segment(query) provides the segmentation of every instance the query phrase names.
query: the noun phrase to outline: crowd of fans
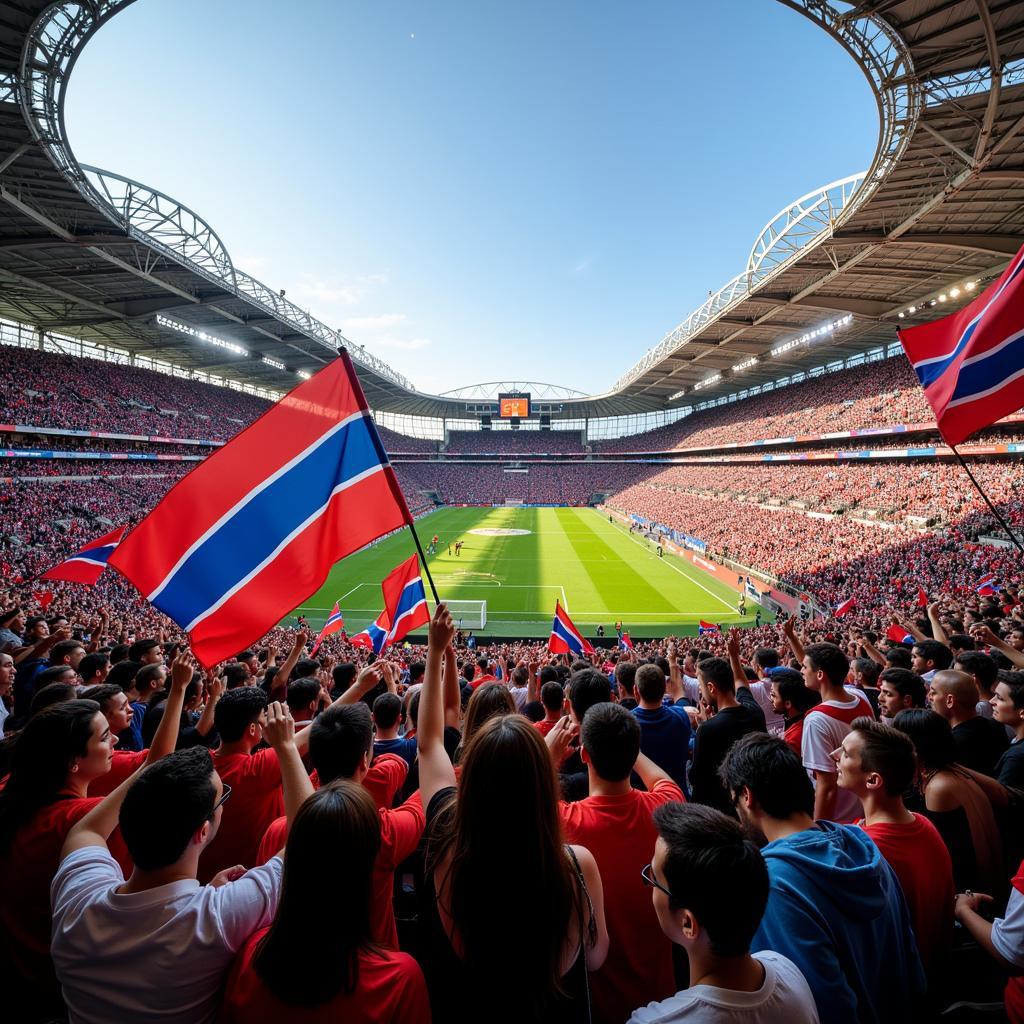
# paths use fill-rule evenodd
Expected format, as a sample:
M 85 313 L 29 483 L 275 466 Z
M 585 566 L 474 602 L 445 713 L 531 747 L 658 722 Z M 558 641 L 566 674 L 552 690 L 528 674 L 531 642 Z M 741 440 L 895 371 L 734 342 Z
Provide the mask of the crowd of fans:
M 557 454 L 582 454 L 585 450 L 581 431 L 494 430 L 460 431 L 453 430 L 448 432 L 448 441 L 444 450 L 451 454 L 494 454 L 527 455 L 536 453 Z

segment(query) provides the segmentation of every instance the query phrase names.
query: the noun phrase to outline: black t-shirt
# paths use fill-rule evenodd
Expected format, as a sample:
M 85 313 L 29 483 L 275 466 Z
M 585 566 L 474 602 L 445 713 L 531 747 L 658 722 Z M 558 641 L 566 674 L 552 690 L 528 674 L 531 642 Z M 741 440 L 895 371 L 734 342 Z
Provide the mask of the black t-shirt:
M 970 769 L 992 777 L 996 776 L 996 766 L 1009 744 L 1004 726 L 996 720 L 976 716 L 959 724 L 952 729 L 956 750 L 956 761 Z
M 1017 741 L 1012 743 L 1008 749 L 1002 755 L 997 765 L 997 779 L 1004 786 L 1024 791 L 1024 741 Z
M 737 699 L 741 702 L 740 706 L 721 709 L 711 718 L 698 727 L 694 742 L 693 761 L 690 772 L 691 801 L 716 808 L 732 816 L 734 812 L 729 795 L 719 779 L 718 770 L 731 746 L 741 737 L 751 732 L 766 731 L 764 715 L 745 686 L 737 690 Z

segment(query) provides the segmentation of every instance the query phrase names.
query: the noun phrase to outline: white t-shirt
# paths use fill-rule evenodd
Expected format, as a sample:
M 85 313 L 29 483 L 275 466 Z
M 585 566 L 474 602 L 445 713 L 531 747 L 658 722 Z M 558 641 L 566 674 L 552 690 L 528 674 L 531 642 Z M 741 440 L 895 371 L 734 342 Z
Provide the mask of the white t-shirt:
M 774 711 L 771 699 L 771 679 L 766 679 L 747 683 L 748 689 L 765 715 L 766 727 L 768 733 L 775 735 L 781 735 L 785 728 L 785 719 Z
M 513 699 L 517 711 L 521 713 L 527 701 L 529 686 L 521 686 L 523 687 L 510 686 L 509 691 Z
M 850 725 L 846 722 L 819 711 L 806 714 L 803 723 L 801 754 L 803 764 L 813 783 L 815 770 L 837 775 L 837 766 L 830 753 L 842 745 L 843 740 L 850 731 Z M 862 807 L 859 799 L 849 790 L 838 788 L 835 809 L 835 820 L 841 822 L 853 822 L 863 815 Z M 871 716 L 870 704 L 859 690 L 847 687 L 848 701 L 825 701 L 817 707 L 827 706 L 849 712 L 855 710 L 860 702 L 864 701 L 865 715 Z
M 114 891 L 125 882 L 121 869 L 105 847 L 92 846 L 75 851 L 63 860 L 51 885 L 53 916 L 51 953 L 72 1024 L 108 1024 L 115 1021 L 169 1024 L 201 1024 L 213 1021 L 218 1013 L 223 979 L 237 951 L 255 931 L 272 923 L 280 895 L 283 861 L 279 856 L 222 887 L 201 886 L 196 879 L 180 881 L 139 893 L 121 894 Z
M 992 924 L 991 937 L 993 946 L 1004 959 L 1019 968 L 1024 969 L 1024 895 L 1014 887 L 1011 890 L 1004 917 L 995 919 Z
M 673 1024 L 684 1021 L 698 1021 L 702 1024 L 731 1024 L 736 1021 L 745 1024 L 819 1024 L 819 1019 L 811 990 L 799 969 L 786 957 L 771 951 L 764 951 L 753 955 L 764 966 L 765 978 L 762 987 L 757 992 L 741 992 L 708 985 L 697 985 L 659 1002 L 653 1002 L 635 1011 L 627 1024 Z

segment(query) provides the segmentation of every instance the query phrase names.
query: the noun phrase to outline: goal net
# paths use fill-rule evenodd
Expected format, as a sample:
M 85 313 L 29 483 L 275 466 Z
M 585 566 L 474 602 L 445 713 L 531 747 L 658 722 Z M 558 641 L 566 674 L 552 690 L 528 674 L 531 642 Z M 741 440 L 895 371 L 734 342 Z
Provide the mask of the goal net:
M 487 621 L 487 602 L 483 600 L 466 600 L 460 601 L 455 600 L 447 602 L 449 611 L 456 626 L 465 630 L 469 629 L 478 630 L 485 628 Z

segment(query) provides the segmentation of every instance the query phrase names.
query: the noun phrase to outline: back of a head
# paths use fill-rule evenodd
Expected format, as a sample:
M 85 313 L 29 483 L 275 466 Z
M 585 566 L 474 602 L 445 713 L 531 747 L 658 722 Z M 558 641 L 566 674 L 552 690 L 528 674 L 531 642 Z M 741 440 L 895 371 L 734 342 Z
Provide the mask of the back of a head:
M 223 743 L 230 743 L 240 740 L 250 725 L 257 721 L 268 704 L 267 695 L 258 687 L 241 687 L 225 692 L 217 703 L 214 713 L 215 726 Z
M 106 682 L 112 685 L 116 685 L 126 692 L 133 687 L 136 675 L 142 666 L 137 662 L 129 660 L 124 660 L 113 664 L 107 678 Z
M 355 664 L 347 662 L 336 665 L 332 670 L 332 678 L 334 689 L 341 693 L 345 692 L 356 678 L 357 672 Z
M 372 711 L 374 721 L 379 729 L 390 729 L 398 723 L 401 714 L 402 706 L 401 699 L 395 694 L 388 692 L 377 697 L 374 702 Z
M 120 687 L 105 684 L 101 684 L 86 689 L 80 694 L 80 698 L 95 701 L 100 705 L 101 710 L 105 715 L 112 707 L 115 699 L 124 695 Z
M 462 745 L 464 749 L 479 729 L 494 716 L 514 714 L 516 710 L 514 700 L 505 684 L 496 683 L 486 683 L 474 690 L 467 705 L 463 726 Z
M 998 665 L 994 659 L 984 652 L 976 651 L 963 651 L 954 659 L 957 667 L 975 677 L 980 685 L 988 689 L 995 685 L 999 669 Z
M 893 668 L 910 669 L 912 662 L 912 656 L 910 650 L 900 644 L 889 648 L 885 654 L 886 664 Z
M 372 943 L 372 882 L 374 866 L 381 844 L 380 818 L 372 797 L 362 785 L 341 779 L 322 787 L 302 804 L 289 831 L 284 861 L 281 896 L 273 924 L 256 949 L 252 967 L 277 999 L 294 1006 L 321 1006 L 340 992 L 353 992 L 359 980 L 358 953 Z M 331 872 L 346 884 L 323 887 L 323 864 L 331 864 Z M 309 971 L 310 949 L 315 949 L 323 961 L 314 972 Z
M 757 648 L 754 655 L 757 665 L 763 670 L 779 666 L 779 657 L 777 649 L 766 647 Z
M 302 677 L 289 682 L 286 699 L 289 709 L 293 715 L 303 714 L 309 709 L 310 705 L 318 700 L 321 688 L 318 680 L 311 677 Z
M 581 740 L 596 774 L 602 779 L 609 782 L 619 782 L 628 778 L 640 751 L 641 730 L 636 717 L 626 709 L 617 704 L 608 702 L 595 705 L 586 713 L 581 728 Z
M 741 737 L 729 750 L 720 768 L 719 774 L 725 789 L 736 798 L 744 788 L 749 789 L 752 796 L 765 815 L 771 818 L 784 819 L 798 813 L 813 815 L 814 801 L 814 789 L 800 758 L 784 740 L 758 732 Z
M 814 669 L 823 672 L 833 686 L 842 685 L 845 681 L 849 672 L 849 660 L 846 654 L 835 644 L 827 643 L 816 643 L 805 647 L 805 654 Z
M 598 703 L 610 701 L 612 697 L 611 685 L 608 677 L 593 669 L 587 669 L 575 673 L 570 677 L 568 689 L 570 704 L 577 720 L 581 722 L 590 708 Z
M 948 767 L 956 761 L 956 748 L 950 724 L 946 719 L 930 710 L 917 708 L 910 708 L 899 712 L 895 717 L 893 723 L 894 727 L 908 736 L 912 742 L 921 765 L 931 771 L 937 771 Z
M 90 700 L 68 699 L 47 707 L 30 717 L 14 742 L 10 776 L 0 795 L 0 852 L 5 852 L 18 829 L 30 820 L 37 811 L 53 801 L 65 784 L 74 758 L 85 756 L 93 730 L 93 720 L 100 711 L 98 703 Z
M 150 871 L 167 867 L 178 861 L 186 851 L 193 837 L 213 813 L 216 791 L 213 779 L 214 765 L 209 751 L 204 746 L 195 746 L 169 754 L 148 766 L 131 785 L 120 808 L 119 823 L 121 832 L 134 864 L 140 869 Z
M 747 953 L 764 913 L 769 893 L 768 870 L 758 848 L 745 834 L 739 823 L 718 810 L 698 804 L 667 803 L 656 808 L 653 815 L 654 823 L 665 846 L 665 856 L 662 868 L 672 910 L 689 909 L 707 936 L 713 953 L 720 957 L 735 957 Z
M 915 753 L 913 744 L 907 734 L 898 729 L 865 716 L 852 721 L 851 732 L 856 733 L 861 740 L 861 768 L 864 773 L 876 773 L 882 778 L 886 794 L 892 797 L 900 796 L 907 790 L 913 781 L 916 771 Z
M 642 664 L 636 671 L 634 679 L 634 686 L 641 699 L 649 703 L 660 703 L 665 695 L 666 687 L 666 681 L 664 673 L 656 664 Z
M 628 696 L 632 696 L 637 670 L 637 665 L 631 661 L 621 661 L 616 664 L 614 675 L 616 684 L 623 689 Z
M 936 672 L 931 681 L 931 688 L 951 697 L 954 704 L 960 713 L 965 715 L 973 712 L 979 697 L 977 686 L 972 676 L 966 672 L 954 669 L 945 669 Z
M 564 688 L 557 682 L 552 681 L 544 684 L 541 688 L 540 695 L 544 708 L 549 711 L 556 712 L 561 711 L 564 705 Z
M 86 654 L 79 663 L 78 670 L 82 678 L 87 682 L 105 667 L 109 662 L 109 656 L 103 653 L 96 652 Z
M 862 678 L 863 683 L 868 686 L 877 686 L 878 680 L 881 670 L 879 663 L 870 658 L 856 658 L 853 663 L 853 668 Z
M 310 760 L 322 785 L 341 779 L 350 779 L 355 773 L 364 754 L 369 756 L 373 741 L 373 725 L 370 711 L 366 704 L 360 701 L 354 704 L 331 706 L 316 718 L 311 727 L 309 747 Z
M 224 666 L 223 673 L 226 689 L 230 691 L 242 687 L 248 686 L 252 678 L 249 666 L 243 663 L 235 662 Z
M 301 658 L 296 662 L 291 675 L 291 680 L 315 676 L 321 668 L 319 662 L 311 658 Z
M 713 684 L 718 692 L 727 694 L 735 692 L 735 684 L 733 672 L 729 662 L 723 658 L 713 657 L 701 660 L 697 666 L 698 678 L 709 684 Z
M 820 702 L 820 695 L 807 687 L 801 674 L 793 669 L 781 668 L 774 671 L 771 677 L 772 684 L 775 685 L 782 700 L 791 704 L 799 711 L 805 712 Z
M 32 683 L 36 693 L 49 686 L 57 683 L 64 684 L 70 684 L 74 690 L 74 681 L 76 677 L 73 670 L 67 665 L 59 665 L 49 667 L 38 672 L 33 678 Z
M 49 655 L 49 663 L 52 665 L 60 665 L 65 663 L 65 659 L 70 657 L 75 652 L 83 646 L 80 641 L 72 639 L 59 641 L 51 649 Z

